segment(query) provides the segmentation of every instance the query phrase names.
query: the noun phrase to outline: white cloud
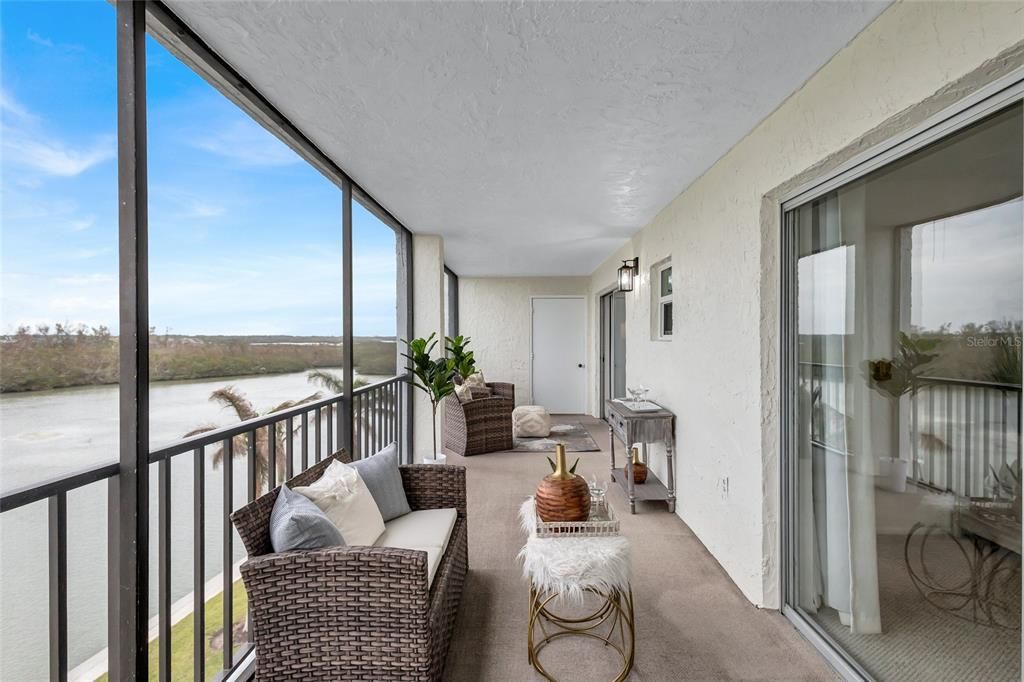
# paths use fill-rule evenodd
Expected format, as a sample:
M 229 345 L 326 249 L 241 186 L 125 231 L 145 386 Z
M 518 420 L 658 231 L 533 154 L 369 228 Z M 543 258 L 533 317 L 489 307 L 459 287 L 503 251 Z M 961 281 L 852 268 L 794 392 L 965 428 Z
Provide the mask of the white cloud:
M 205 218 L 221 216 L 225 213 L 225 207 L 201 201 L 193 201 L 183 215 L 183 217 L 190 218 Z
M 70 229 L 77 232 L 88 229 L 94 226 L 96 221 L 96 216 L 90 215 L 80 219 L 72 220 L 69 224 Z
M 39 138 L 33 139 L 23 130 L 4 129 L 4 153 L 8 161 L 19 166 L 49 175 L 61 177 L 71 177 L 76 176 L 95 166 L 114 158 L 116 151 L 114 139 L 111 135 L 100 138 L 87 148 L 77 149 L 65 145 L 61 142 Z
M 236 162 L 243 166 L 258 167 L 291 165 L 302 161 L 297 154 L 270 133 L 254 122 L 248 119 L 236 121 L 222 129 L 216 134 L 193 138 L 189 141 L 194 147 Z
M 84 287 L 94 285 L 117 285 L 117 277 L 112 274 L 96 273 L 73 276 L 59 276 L 53 279 L 54 284 L 64 287 Z
M 60 252 L 53 255 L 54 260 L 70 261 L 89 260 L 112 252 L 112 248 L 107 247 L 103 248 L 82 248 L 64 252 Z
M 116 154 L 116 136 L 105 135 L 94 138 L 90 144 L 78 146 L 67 144 L 43 133 L 39 128 L 39 118 L 20 103 L 13 94 L 4 89 L 0 89 L 0 109 L 10 121 L 5 119 L 0 129 L 3 145 L 4 165 L 10 164 L 25 171 L 41 173 L 48 176 L 73 177 L 114 158 Z M 23 174 L 16 179 L 21 185 L 38 186 L 38 179 Z
M 52 48 L 56 47 L 55 43 L 49 39 L 41 36 L 30 29 L 27 32 L 27 39 L 40 45 L 45 47 Z
M 0 326 L 4 333 L 12 333 L 21 324 L 33 325 L 44 324 L 52 325 L 56 322 L 93 326 L 106 325 L 116 329 L 118 312 L 117 281 L 113 274 L 84 274 L 80 276 L 65 277 L 22 272 L 3 272 L 2 277 L 3 290 L 2 309 L 0 313 Z
M 10 93 L 6 89 L 0 88 L 0 111 L 26 121 L 30 121 L 35 120 L 35 116 L 30 112 Z

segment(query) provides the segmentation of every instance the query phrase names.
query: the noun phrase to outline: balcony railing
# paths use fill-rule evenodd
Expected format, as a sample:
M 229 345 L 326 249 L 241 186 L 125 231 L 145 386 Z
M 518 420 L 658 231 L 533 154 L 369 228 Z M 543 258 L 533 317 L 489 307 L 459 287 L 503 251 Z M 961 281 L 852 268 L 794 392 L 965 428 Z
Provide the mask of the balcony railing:
M 910 396 L 911 460 L 913 464 L 912 478 L 918 482 L 964 496 L 987 497 L 996 478 L 1003 475 L 1003 467 L 1019 461 L 1021 450 L 1021 385 L 929 377 Z M 1011 487 L 1013 481 L 1002 481 Z
M 933 488 L 965 496 L 989 497 L 993 474 L 1000 475 L 1003 466 L 1019 462 L 1021 454 L 1021 385 L 937 377 L 921 378 L 915 390 L 901 400 L 900 419 L 907 436 L 900 439 L 901 456 L 912 463 L 909 479 Z M 801 384 L 812 397 L 811 424 L 811 442 L 821 449 L 842 453 L 848 450 L 843 431 L 847 422 L 846 385 L 851 378 L 843 365 L 801 362 Z
M 157 505 L 157 639 L 159 644 L 158 679 L 171 680 L 172 593 L 171 588 L 172 468 L 180 456 L 191 455 L 193 486 L 193 575 L 192 594 L 194 679 L 206 679 L 206 551 L 207 513 L 206 460 L 219 448 L 221 456 L 220 517 L 222 540 L 223 676 L 229 675 L 245 660 L 253 645 L 233 642 L 234 534 L 229 517 L 236 505 L 235 458 L 245 459 L 245 501 L 251 501 L 264 490 L 324 459 L 343 447 L 346 396 L 338 394 L 187 438 L 149 452 L 149 464 L 157 468 L 155 494 Z M 48 501 L 49 643 L 50 679 L 68 679 L 68 562 L 67 557 L 68 493 L 102 481 L 108 482 L 108 567 L 117 561 L 117 547 L 109 539 L 118 537 L 118 464 L 112 462 L 0 495 L 0 515 L 36 502 Z M 358 458 L 368 456 L 392 442 L 398 442 L 400 461 L 411 462 L 410 444 L 404 436 L 409 417 L 407 379 L 403 375 L 353 390 L 353 455 Z M 117 613 L 113 606 L 118 586 L 108 579 L 108 613 Z M 110 631 L 107 660 L 116 661 L 117 637 Z

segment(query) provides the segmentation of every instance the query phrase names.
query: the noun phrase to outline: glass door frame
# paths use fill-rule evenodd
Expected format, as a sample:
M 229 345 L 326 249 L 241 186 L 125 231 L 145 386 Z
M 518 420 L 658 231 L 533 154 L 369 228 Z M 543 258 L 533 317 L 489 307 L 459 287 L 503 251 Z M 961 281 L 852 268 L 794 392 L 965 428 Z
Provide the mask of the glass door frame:
M 614 355 L 616 348 L 614 341 L 614 327 L 615 317 L 613 312 L 615 295 L 619 294 L 617 286 L 612 286 L 598 293 L 596 299 L 598 310 L 597 322 L 598 350 L 598 389 L 599 407 L 598 413 L 601 419 L 608 421 L 606 401 L 614 397 L 614 370 L 615 366 Z M 625 344 L 626 340 L 624 335 L 621 343 Z
M 797 318 L 797 238 L 794 225 L 787 220 L 788 212 L 965 128 L 981 119 L 1024 100 L 1024 67 L 1001 77 L 919 124 L 852 158 L 831 171 L 799 187 L 782 198 L 779 210 L 781 231 L 780 326 L 780 431 L 781 550 L 782 564 L 781 576 L 782 612 L 805 638 L 809 640 L 836 671 L 846 680 L 874 680 L 872 676 L 811 618 L 796 605 L 795 595 L 798 566 L 796 559 L 796 476 L 798 395 Z

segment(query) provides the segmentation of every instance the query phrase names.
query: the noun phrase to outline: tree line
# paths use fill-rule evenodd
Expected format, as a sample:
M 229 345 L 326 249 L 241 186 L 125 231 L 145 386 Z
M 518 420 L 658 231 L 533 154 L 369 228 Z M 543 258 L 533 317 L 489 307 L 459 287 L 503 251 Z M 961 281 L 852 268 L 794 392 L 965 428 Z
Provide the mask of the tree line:
M 150 329 L 150 376 L 152 381 L 181 380 L 297 372 L 320 368 L 338 367 L 343 363 L 340 339 L 328 337 L 209 336 L 159 335 Z M 17 392 L 118 383 L 118 338 L 105 326 L 91 327 L 58 323 L 53 325 L 21 326 L 14 333 L 0 338 L 0 392 Z M 355 371 L 368 375 L 391 375 L 395 372 L 397 352 L 394 339 L 375 337 L 356 337 L 353 348 Z

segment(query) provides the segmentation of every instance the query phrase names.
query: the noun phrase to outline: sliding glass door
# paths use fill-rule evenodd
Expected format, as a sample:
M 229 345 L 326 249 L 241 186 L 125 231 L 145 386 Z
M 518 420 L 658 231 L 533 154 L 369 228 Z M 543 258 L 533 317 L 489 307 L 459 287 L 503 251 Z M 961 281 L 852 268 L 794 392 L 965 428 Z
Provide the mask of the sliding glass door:
M 625 293 L 613 290 L 600 298 L 601 347 L 601 395 L 602 414 L 606 415 L 605 400 L 626 397 L 626 347 L 625 316 L 626 310 Z
M 786 212 L 789 386 L 788 403 L 788 607 L 861 674 L 879 679 L 1020 680 L 1021 655 L 1021 349 L 1024 219 L 1022 207 L 1022 108 L 1019 102 L 915 152 Z

